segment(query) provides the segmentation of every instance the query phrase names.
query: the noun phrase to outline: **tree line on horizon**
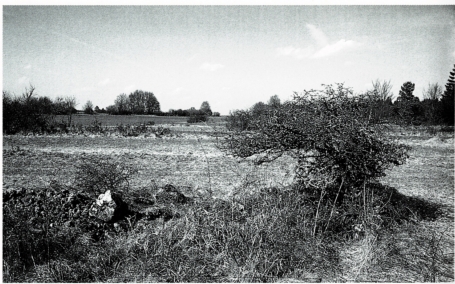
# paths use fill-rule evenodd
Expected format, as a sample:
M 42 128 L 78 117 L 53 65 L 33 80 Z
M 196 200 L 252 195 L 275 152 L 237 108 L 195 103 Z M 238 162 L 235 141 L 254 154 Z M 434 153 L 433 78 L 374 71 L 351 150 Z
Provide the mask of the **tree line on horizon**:
M 146 115 L 169 116 L 184 116 L 188 117 L 187 122 L 192 123 L 203 122 L 207 121 L 209 116 L 220 116 L 220 112 L 212 112 L 210 105 L 208 101 L 204 101 L 199 109 L 192 107 L 188 109 L 169 110 L 169 112 L 162 112 L 160 108 L 160 103 L 153 93 L 137 90 L 127 95 L 123 93 L 116 98 L 114 104 L 102 109 L 97 106 L 93 107 L 93 104 L 89 99 L 83 106 L 81 111 L 76 109 L 77 102 L 75 96 L 59 97 L 53 100 L 46 96 L 39 96 L 36 92 L 36 87 L 31 84 L 20 96 L 13 95 L 7 91 L 3 90 L 3 133 L 12 134 L 22 131 L 43 132 L 52 131 L 60 126 L 71 127 L 73 115 L 82 112 L 89 115 L 104 113 L 112 115 Z M 57 122 L 57 115 L 66 117 Z
M 403 84 L 396 99 L 391 91 L 392 87 L 390 81 L 382 81 L 378 79 L 372 83 L 372 89 L 366 93 L 369 107 L 369 118 L 374 124 L 391 123 L 414 125 L 435 125 L 439 124 L 454 125 L 454 110 L 455 68 L 450 73 L 449 78 L 444 90 L 438 83 L 430 84 L 423 91 L 423 101 L 414 95 L 415 84 L 409 81 Z M 44 132 L 51 126 L 59 123 L 68 126 L 72 126 L 72 115 L 78 113 L 76 109 L 77 102 L 75 97 L 58 97 L 53 100 L 46 96 L 38 96 L 33 85 L 29 86 L 21 96 L 13 96 L 7 91 L 3 90 L 3 132 L 9 134 L 25 131 Z M 192 107 L 188 109 L 171 109 L 167 112 L 161 112 L 160 103 L 153 93 L 137 90 L 127 95 L 123 93 L 118 96 L 112 105 L 102 109 L 97 106 L 93 108 L 93 103 L 89 100 L 83 107 L 83 112 L 87 114 L 106 113 L 112 115 L 151 114 L 161 116 L 181 116 L 188 117 L 188 123 L 202 122 L 207 121 L 209 116 L 220 116 L 219 112 L 212 112 L 209 102 L 204 101 L 199 109 Z M 278 96 L 274 94 L 267 103 L 257 102 L 250 108 L 246 110 L 233 110 L 227 118 L 228 127 L 235 128 L 248 129 L 248 119 L 262 115 L 271 109 L 278 109 L 282 104 Z M 66 119 L 56 122 L 56 115 L 64 115 Z
M 208 101 L 204 101 L 199 109 L 193 107 L 184 110 L 180 109 L 175 110 L 171 109 L 167 112 L 161 111 L 159 102 L 152 92 L 146 92 L 139 90 L 137 90 L 127 95 L 123 93 L 118 96 L 114 102 L 114 104 L 107 107 L 106 110 L 102 109 L 97 111 L 96 108 L 92 111 L 84 107 L 84 113 L 91 113 L 96 112 L 101 113 L 105 113 L 113 115 L 150 114 L 162 116 L 193 116 L 197 115 L 214 116 L 220 116 L 219 112 L 212 112 L 210 105 Z
M 364 94 L 368 101 L 369 119 L 371 123 L 376 124 L 393 123 L 405 125 L 436 125 L 441 124 L 454 125 L 454 111 L 455 67 L 450 73 L 449 78 L 444 91 L 441 85 L 437 83 L 430 83 L 427 88 L 423 88 L 423 101 L 414 95 L 415 88 L 415 84 L 409 81 L 404 83 L 401 87 L 398 95 L 396 99 L 391 91 L 393 86 L 389 81 L 381 81 L 378 79 L 372 82 L 372 88 Z M 279 108 L 282 105 L 278 96 L 274 94 L 267 103 L 258 102 L 248 109 L 231 111 L 227 118 L 228 122 L 228 128 L 232 129 L 243 130 L 248 129 L 250 120 L 256 117 L 259 117 Z

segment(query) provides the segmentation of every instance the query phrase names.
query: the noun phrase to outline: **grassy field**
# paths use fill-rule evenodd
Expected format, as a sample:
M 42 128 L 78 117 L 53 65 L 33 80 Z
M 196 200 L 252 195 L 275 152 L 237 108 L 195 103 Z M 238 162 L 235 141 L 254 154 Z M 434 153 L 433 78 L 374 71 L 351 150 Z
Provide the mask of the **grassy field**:
M 200 125 L 186 126 L 184 119 L 141 116 L 120 117 L 112 116 L 96 116 L 105 125 L 111 125 L 152 121 L 169 124 L 169 119 L 177 126 L 168 125 L 174 135 L 162 138 L 85 135 L 3 136 L 3 191 L 24 187 L 31 188 L 46 186 L 55 179 L 69 187 L 73 183 L 77 166 L 84 157 L 107 157 L 111 160 L 136 167 L 138 171 L 131 183 L 132 190 L 146 190 L 154 184 L 161 186 L 172 184 L 186 189 L 185 194 L 194 195 L 213 192 L 213 198 L 228 200 L 239 194 L 248 194 L 261 188 L 274 186 L 282 188 L 292 184 L 295 162 L 289 157 L 282 157 L 274 162 L 258 166 L 247 160 L 241 160 L 225 155 L 216 148 L 217 138 L 212 136 L 213 127 Z M 325 282 L 340 281 L 376 281 L 399 282 L 429 281 L 433 279 L 441 281 L 453 281 L 454 199 L 454 156 L 453 133 L 430 136 L 423 134 L 406 133 L 396 138 L 413 147 L 408 162 L 404 165 L 393 169 L 380 181 L 384 184 L 395 188 L 402 194 L 423 199 L 441 205 L 443 213 L 436 219 L 404 224 L 395 230 L 393 235 L 378 235 L 345 241 L 337 247 L 338 266 L 329 271 L 326 262 L 320 262 L 322 271 L 302 267 L 300 276 L 316 274 Z M 228 262 L 215 262 L 225 271 L 231 271 L 220 278 L 213 278 L 209 281 L 253 281 L 246 276 L 247 264 L 241 266 Z M 110 276 L 106 281 L 136 281 L 143 282 L 154 279 L 129 275 L 126 268 Z M 75 123 L 90 123 L 88 116 L 75 116 Z M 141 239 L 140 235 L 125 239 L 123 244 Z M 299 279 L 295 271 L 282 276 Z M 187 281 L 191 278 L 175 276 L 174 281 Z M 136 267 L 139 262 L 129 259 L 131 267 Z M 222 260 L 228 257 L 218 255 Z M 254 260 L 259 262 L 257 254 Z M 112 246 L 119 246 L 118 242 Z
M 142 115 L 111 115 L 103 114 L 91 115 L 81 114 L 77 114 L 72 116 L 72 124 L 77 125 L 79 124 L 84 126 L 89 125 L 96 120 L 102 124 L 102 126 L 114 126 L 122 124 L 136 125 L 140 123 L 147 123 L 152 121 L 156 124 L 172 124 L 183 125 L 187 124 L 188 117 L 168 116 Z M 221 116 L 219 117 L 209 117 L 208 123 L 212 125 L 216 125 L 223 124 L 225 117 Z M 57 121 L 67 121 L 67 117 L 63 115 L 59 115 L 56 117 Z

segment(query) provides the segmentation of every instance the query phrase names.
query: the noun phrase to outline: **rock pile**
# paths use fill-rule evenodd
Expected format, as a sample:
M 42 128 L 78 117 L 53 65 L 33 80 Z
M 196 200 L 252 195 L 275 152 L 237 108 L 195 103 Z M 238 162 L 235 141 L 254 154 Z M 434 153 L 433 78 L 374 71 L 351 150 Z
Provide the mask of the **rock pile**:
M 64 226 L 80 228 L 83 232 L 90 232 L 95 241 L 107 233 L 113 233 L 130 228 L 131 224 L 126 218 L 133 219 L 136 223 L 140 220 L 147 221 L 163 218 L 165 221 L 182 216 L 182 206 L 192 201 L 174 186 L 168 185 L 158 190 L 156 194 L 149 197 L 135 195 L 123 197 L 109 190 L 99 196 L 96 200 L 85 193 L 57 184 L 53 184 L 46 188 L 11 190 L 3 193 L 4 214 L 8 214 L 8 209 L 17 210 L 29 216 L 27 222 L 34 231 L 43 231 L 45 226 L 54 227 Z

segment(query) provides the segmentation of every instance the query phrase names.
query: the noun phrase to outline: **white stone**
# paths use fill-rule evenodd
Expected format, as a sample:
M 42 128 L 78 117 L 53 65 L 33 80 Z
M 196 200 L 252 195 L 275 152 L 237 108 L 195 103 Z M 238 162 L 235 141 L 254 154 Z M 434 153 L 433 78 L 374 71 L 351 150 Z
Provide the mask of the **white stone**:
M 100 194 L 97 200 L 96 199 L 96 203 L 98 206 L 102 206 L 105 203 L 109 203 L 113 201 L 112 198 L 110 190 L 107 190 L 104 194 Z

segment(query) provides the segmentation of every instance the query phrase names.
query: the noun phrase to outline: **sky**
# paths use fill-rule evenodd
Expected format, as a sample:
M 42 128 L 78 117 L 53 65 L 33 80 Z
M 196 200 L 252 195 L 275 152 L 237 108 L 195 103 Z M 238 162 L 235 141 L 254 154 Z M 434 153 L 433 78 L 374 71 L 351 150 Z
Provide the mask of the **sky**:
M 429 83 L 437 83 L 444 86 L 455 63 L 455 6 L 440 5 L 436 6 L 332 6 L 207 6 L 21 6 L 3 6 L 3 90 L 19 96 L 32 83 L 38 95 L 52 98 L 74 96 L 80 110 L 89 99 L 95 107 L 104 108 L 113 104 L 118 95 L 140 90 L 154 93 L 161 105 L 161 110 L 199 108 L 203 101 L 208 101 L 212 110 L 224 115 L 235 109 L 245 109 L 260 101 L 265 102 L 276 93 L 282 101 L 292 98 L 294 92 L 301 93 L 305 90 L 320 89 L 322 84 L 341 83 L 359 93 L 369 90 L 376 79 L 390 81 L 393 93 L 397 96 L 401 85 L 408 81 L 415 83 L 414 95 L 421 98 Z

